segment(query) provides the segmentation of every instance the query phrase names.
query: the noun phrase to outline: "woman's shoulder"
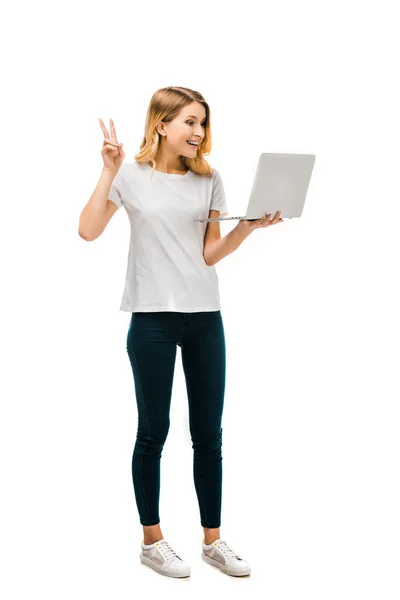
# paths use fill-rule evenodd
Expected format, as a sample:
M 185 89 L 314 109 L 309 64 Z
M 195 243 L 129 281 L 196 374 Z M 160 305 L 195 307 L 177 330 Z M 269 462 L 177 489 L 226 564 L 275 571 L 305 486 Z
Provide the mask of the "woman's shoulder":
M 140 178 L 145 175 L 152 169 L 147 163 L 141 163 L 136 160 L 132 161 L 127 161 L 122 164 L 119 170 L 123 177 L 129 180 Z
M 136 160 L 132 160 L 134 161 L 127 161 L 123 162 L 120 168 L 124 168 L 124 170 L 133 170 L 133 169 L 142 171 L 150 166 L 146 163 L 140 162 Z

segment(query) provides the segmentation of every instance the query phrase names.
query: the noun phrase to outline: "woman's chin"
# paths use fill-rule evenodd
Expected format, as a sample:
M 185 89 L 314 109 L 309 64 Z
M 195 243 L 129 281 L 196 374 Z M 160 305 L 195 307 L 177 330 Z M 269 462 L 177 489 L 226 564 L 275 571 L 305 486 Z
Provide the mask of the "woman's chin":
M 181 154 L 187 158 L 195 158 L 197 155 L 198 150 L 196 147 L 196 150 L 191 150 L 191 148 L 188 148 L 188 150 L 186 150 Z

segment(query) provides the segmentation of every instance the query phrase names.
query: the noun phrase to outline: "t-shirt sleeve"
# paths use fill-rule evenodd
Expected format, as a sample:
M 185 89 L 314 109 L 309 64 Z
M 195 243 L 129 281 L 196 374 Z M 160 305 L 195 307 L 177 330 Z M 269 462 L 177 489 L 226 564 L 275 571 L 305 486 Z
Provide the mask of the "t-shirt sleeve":
M 123 181 L 121 173 L 122 164 L 116 175 L 113 181 L 108 195 L 108 199 L 115 203 L 119 209 L 123 203 Z
M 224 216 L 228 214 L 228 208 L 225 195 L 222 179 L 218 171 L 214 167 L 213 171 L 214 171 L 212 186 L 212 196 L 210 206 L 210 210 L 216 210 L 220 211 L 220 216 Z

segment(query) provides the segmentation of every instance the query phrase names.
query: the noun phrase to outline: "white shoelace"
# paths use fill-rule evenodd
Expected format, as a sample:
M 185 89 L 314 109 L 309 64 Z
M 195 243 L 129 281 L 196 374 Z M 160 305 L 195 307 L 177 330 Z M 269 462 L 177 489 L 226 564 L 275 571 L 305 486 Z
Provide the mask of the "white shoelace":
M 176 557 L 182 560 L 172 548 L 169 543 L 165 540 L 161 540 L 158 544 L 157 548 L 163 556 L 166 561 L 171 560 Z
M 240 558 L 234 551 L 232 548 L 230 548 L 224 540 L 220 540 L 220 542 L 218 542 L 217 547 L 225 557 L 229 560 L 233 558 Z

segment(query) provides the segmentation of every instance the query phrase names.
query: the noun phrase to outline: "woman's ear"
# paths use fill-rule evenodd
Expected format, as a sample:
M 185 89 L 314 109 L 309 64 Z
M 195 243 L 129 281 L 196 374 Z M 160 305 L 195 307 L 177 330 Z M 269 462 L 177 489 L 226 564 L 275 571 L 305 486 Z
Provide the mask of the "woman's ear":
M 161 135 L 166 135 L 166 130 L 165 132 L 164 124 L 161 122 L 157 127 L 157 132 Z

